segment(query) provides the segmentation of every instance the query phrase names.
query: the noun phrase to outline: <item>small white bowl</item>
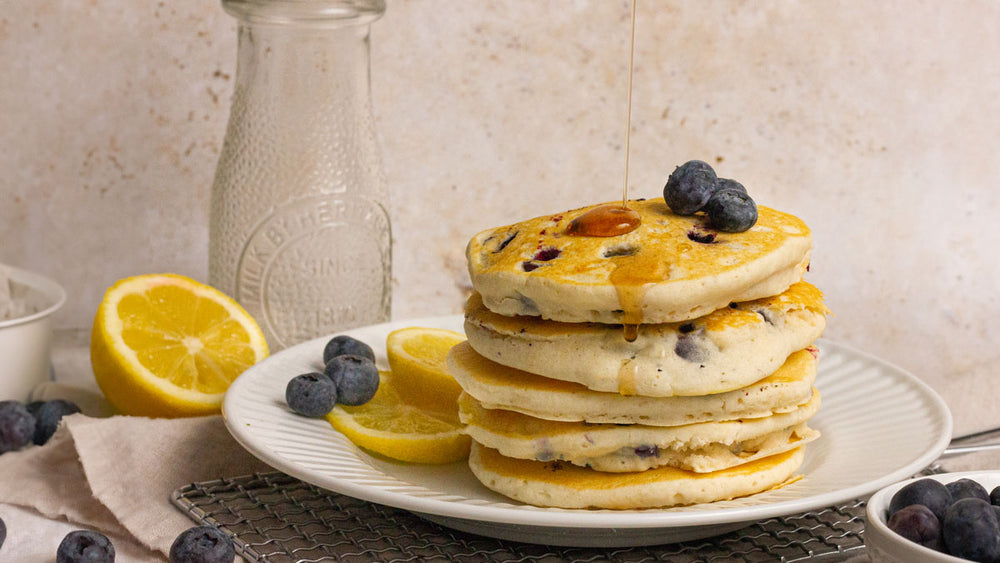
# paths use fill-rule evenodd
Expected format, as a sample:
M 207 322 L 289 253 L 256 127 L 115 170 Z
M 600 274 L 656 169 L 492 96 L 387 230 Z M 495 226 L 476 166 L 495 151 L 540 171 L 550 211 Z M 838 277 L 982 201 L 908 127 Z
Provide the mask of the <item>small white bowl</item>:
M 967 560 L 936 551 L 905 539 L 888 528 L 886 515 L 892 496 L 903 487 L 919 479 L 932 479 L 943 483 L 947 483 L 965 478 L 978 482 L 989 492 L 1000 485 L 1000 470 L 945 473 L 915 478 L 888 486 L 880 490 L 870 497 L 866 509 L 865 543 L 868 555 L 873 562 L 909 563 L 914 562 L 942 562 L 955 563 Z
M 11 400 L 26 401 L 35 387 L 51 378 L 52 315 L 65 303 L 66 294 L 62 287 L 46 277 L 11 266 L 2 266 L 12 285 L 17 286 L 19 291 L 23 291 L 32 306 L 33 312 L 16 318 L 0 320 L 0 400 Z

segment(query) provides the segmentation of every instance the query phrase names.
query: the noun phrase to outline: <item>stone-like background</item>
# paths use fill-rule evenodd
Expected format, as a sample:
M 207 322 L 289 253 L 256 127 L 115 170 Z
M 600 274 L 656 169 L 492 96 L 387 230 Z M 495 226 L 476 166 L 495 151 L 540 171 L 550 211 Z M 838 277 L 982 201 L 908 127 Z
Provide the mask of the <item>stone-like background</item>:
M 1000 423 L 966 414 L 991 411 L 1000 331 L 1000 225 L 1000 4 L 986 0 L 797 2 L 640 0 L 636 43 L 630 186 L 635 197 L 656 197 L 673 166 L 692 158 L 708 160 L 724 175 L 744 182 L 759 203 L 795 213 L 812 226 L 815 242 L 810 279 L 824 290 L 834 315 L 826 335 L 908 368 L 941 392 L 951 405 L 959 431 Z M 67 287 L 70 299 L 55 321 L 61 330 L 87 329 L 105 288 L 123 276 L 167 270 L 207 280 L 208 194 L 227 119 L 235 66 L 235 23 L 215 1 L 4 0 L 0 8 L 0 261 L 44 273 Z M 462 251 L 468 238 L 479 229 L 619 197 L 622 174 L 629 3 L 624 0 L 473 1 L 389 0 L 387 13 L 372 29 L 372 84 L 376 117 L 389 185 L 394 236 L 394 319 L 457 313 L 468 284 Z

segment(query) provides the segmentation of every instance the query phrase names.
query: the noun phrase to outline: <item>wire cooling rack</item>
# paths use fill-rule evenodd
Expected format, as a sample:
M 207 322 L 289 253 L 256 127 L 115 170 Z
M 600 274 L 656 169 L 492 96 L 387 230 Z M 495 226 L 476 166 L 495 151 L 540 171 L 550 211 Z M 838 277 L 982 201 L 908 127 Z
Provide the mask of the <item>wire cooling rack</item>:
M 174 491 L 172 502 L 198 523 L 215 525 L 232 536 L 239 554 L 249 561 L 271 562 L 368 561 L 404 562 L 408 561 L 507 562 L 610 561 L 623 562 L 672 561 L 710 562 L 731 561 L 757 562 L 770 561 L 839 561 L 865 553 L 863 540 L 865 501 L 859 500 L 813 512 L 759 521 L 735 532 L 708 539 L 657 546 L 606 549 L 553 547 L 499 540 L 453 530 L 425 520 L 406 511 L 367 502 L 321 489 L 279 472 L 273 472 L 195 483 Z

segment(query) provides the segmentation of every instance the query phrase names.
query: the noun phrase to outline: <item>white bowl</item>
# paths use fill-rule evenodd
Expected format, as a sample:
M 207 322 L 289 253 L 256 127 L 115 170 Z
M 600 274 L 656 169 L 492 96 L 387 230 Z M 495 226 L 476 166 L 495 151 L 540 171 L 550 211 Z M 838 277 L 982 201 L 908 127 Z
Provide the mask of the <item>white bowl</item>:
M 46 277 L 11 266 L 2 266 L 11 283 L 24 291 L 34 311 L 18 318 L 0 320 L 0 400 L 13 400 L 26 401 L 33 388 L 51 378 L 51 370 L 52 316 L 65 302 L 66 294 L 62 287 Z
M 1000 470 L 946 473 L 915 478 L 888 486 L 878 491 L 869 499 L 866 509 L 865 543 L 870 559 L 874 562 L 908 563 L 915 562 L 962 562 L 967 560 L 929 549 L 902 537 L 888 528 L 886 515 L 892 496 L 903 487 L 919 479 L 933 479 L 943 483 L 947 483 L 965 478 L 978 482 L 989 492 L 1000 485 Z

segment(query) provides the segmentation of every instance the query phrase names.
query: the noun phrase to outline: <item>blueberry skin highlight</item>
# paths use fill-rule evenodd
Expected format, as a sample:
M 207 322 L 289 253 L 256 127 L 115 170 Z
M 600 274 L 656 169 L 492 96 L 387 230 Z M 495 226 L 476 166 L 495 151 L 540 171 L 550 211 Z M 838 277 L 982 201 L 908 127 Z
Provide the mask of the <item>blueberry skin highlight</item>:
M 758 212 L 755 202 L 744 192 L 732 189 L 717 191 L 713 194 L 704 207 L 709 219 L 709 224 L 714 228 L 720 231 L 734 233 L 744 232 L 749 229 L 757 222 Z
M 195 526 L 181 533 L 172 544 L 169 553 L 169 563 L 232 563 L 235 559 L 235 547 L 231 538 L 213 526 Z
M 366 358 L 350 355 L 334 357 L 327 365 L 324 371 L 325 375 L 333 382 L 337 390 L 337 402 L 349 406 L 357 406 L 368 402 L 374 397 L 379 385 L 379 372 L 373 361 Z
M 679 215 L 692 215 L 703 208 L 711 196 L 715 192 L 717 177 L 715 172 L 709 164 L 698 160 L 691 160 L 677 167 L 669 176 L 663 191 L 663 197 L 668 207 L 675 213 Z
M 36 427 L 33 436 L 33 443 L 37 445 L 44 445 L 56 431 L 61 420 L 64 416 L 81 412 L 81 410 L 76 404 L 71 401 L 60 399 L 55 399 L 44 402 L 35 409 L 34 415 L 36 419 Z
M 973 561 L 988 562 L 1000 560 L 1000 523 L 993 508 L 989 503 L 978 498 L 964 498 L 954 502 L 948 510 L 943 523 L 943 538 L 948 551 L 952 555 Z
M 31 443 L 36 427 L 36 419 L 20 401 L 6 400 L 8 401 L 0 401 L 0 454 L 19 450 Z
M 890 500 L 889 509 L 889 517 L 906 506 L 920 504 L 929 508 L 942 523 L 947 510 L 953 501 L 951 494 L 944 484 L 932 479 L 920 479 L 905 486 L 895 493 Z
M 326 345 L 323 352 L 323 361 L 324 365 L 328 364 L 334 357 L 345 355 L 350 355 L 366 357 L 375 363 L 375 355 L 373 349 L 367 344 L 347 335 L 338 335 L 331 339 Z
M 58 546 L 56 557 L 56 563 L 113 563 L 115 559 L 115 550 L 113 545 L 107 537 L 101 533 L 87 530 L 77 530 L 66 535 Z
M 324 416 L 330 412 L 336 403 L 338 395 L 337 389 L 333 382 L 322 373 L 313 372 L 299 375 L 291 379 L 286 387 L 285 398 L 288 405 L 295 413 L 310 417 L 319 417 Z

